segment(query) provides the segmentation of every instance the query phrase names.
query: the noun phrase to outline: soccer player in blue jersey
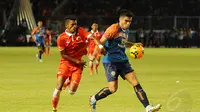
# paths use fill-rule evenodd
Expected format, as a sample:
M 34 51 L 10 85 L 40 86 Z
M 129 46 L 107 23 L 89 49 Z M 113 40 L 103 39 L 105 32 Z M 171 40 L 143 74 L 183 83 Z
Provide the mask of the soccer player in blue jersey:
M 43 28 L 43 24 L 42 21 L 39 21 L 38 24 L 38 26 L 33 29 L 32 33 L 32 37 L 35 37 L 35 41 L 39 51 L 37 55 L 36 53 L 36 56 L 39 60 L 39 62 L 42 62 L 42 54 L 44 53 L 45 49 L 44 42 L 44 38 L 46 35 L 46 31 L 44 27 Z
M 131 24 L 132 20 L 133 14 L 131 11 L 123 9 L 120 13 L 119 19 L 119 23 L 113 24 L 109 27 L 106 30 L 104 34 L 100 40 L 100 44 L 97 44 L 99 48 L 103 51 L 104 51 L 105 49 L 106 53 L 103 59 L 103 64 L 106 72 L 106 76 L 108 81 L 108 87 L 105 87 L 102 89 L 97 93 L 93 95 L 89 98 L 89 102 L 91 110 L 91 112 L 96 112 L 96 102 L 116 92 L 118 87 L 118 76 L 120 76 L 124 79 L 126 80 L 132 85 L 135 92 L 138 98 L 145 108 L 147 112 L 155 112 L 159 110 L 161 106 L 160 104 L 153 106 L 150 105 L 146 94 L 144 90 L 140 84 L 136 76 L 136 74 L 132 68 L 129 62 L 127 55 L 125 54 L 126 42 L 128 39 L 129 28 Z M 97 53 L 97 46 L 94 53 L 94 54 L 89 57 L 90 60 L 94 60 L 95 53 Z

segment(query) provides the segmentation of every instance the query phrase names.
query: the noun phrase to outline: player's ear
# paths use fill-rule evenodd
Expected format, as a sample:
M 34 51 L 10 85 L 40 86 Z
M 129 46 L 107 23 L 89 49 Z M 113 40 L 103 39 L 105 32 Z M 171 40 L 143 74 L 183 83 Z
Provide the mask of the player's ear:
M 121 15 L 119 18 L 119 21 L 122 21 L 123 17 Z
M 68 25 L 69 24 L 65 24 L 65 28 L 67 29 Z

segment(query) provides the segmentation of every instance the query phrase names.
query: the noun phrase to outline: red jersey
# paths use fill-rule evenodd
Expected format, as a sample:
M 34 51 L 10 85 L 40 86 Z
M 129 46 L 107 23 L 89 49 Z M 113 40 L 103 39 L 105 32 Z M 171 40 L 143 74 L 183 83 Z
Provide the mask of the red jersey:
M 102 33 L 97 31 L 95 32 L 91 31 L 91 33 L 94 35 L 92 36 L 98 40 L 100 40 L 102 36 Z M 90 39 L 89 41 L 88 48 L 91 49 L 89 48 L 94 48 L 95 44 L 96 45 L 94 41 L 95 40 Z
M 82 56 L 87 54 L 87 49 L 86 51 L 87 43 L 87 37 L 91 36 L 91 34 L 85 31 L 84 28 L 80 27 L 79 27 L 76 35 L 70 34 L 72 33 L 64 32 L 59 36 L 57 40 L 57 44 L 58 48 L 60 51 L 65 50 L 65 54 L 69 56 L 78 60 L 81 60 Z M 61 61 L 68 61 L 65 59 L 61 58 L 60 62 Z
M 45 41 L 45 43 L 50 43 L 51 41 L 51 32 L 47 30 L 46 31 L 46 35 L 44 39 Z

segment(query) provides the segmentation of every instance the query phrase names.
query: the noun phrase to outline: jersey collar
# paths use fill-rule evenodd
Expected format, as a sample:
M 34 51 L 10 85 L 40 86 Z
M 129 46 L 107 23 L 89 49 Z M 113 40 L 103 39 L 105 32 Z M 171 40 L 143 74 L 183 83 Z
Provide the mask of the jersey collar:
M 98 33 L 98 30 L 95 32 L 92 30 L 91 31 L 92 35 L 93 33 Z
M 68 32 L 65 30 L 66 36 L 67 34 L 70 38 L 73 34 Z

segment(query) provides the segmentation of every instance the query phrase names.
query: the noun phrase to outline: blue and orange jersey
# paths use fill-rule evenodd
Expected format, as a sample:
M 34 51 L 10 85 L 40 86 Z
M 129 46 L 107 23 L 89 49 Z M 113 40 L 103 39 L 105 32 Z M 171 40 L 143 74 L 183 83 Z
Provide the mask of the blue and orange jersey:
M 35 27 L 32 32 L 32 35 L 34 35 L 36 39 L 36 42 L 40 43 L 44 43 L 44 38 L 46 34 L 46 31 L 44 27 L 38 28 L 39 27 Z
M 112 24 L 111 26 L 107 28 L 103 36 L 107 38 L 107 40 L 104 45 L 105 50 L 106 48 L 107 53 L 104 57 L 103 59 L 103 63 L 120 62 L 128 61 L 128 58 L 125 52 L 126 47 L 126 43 L 128 39 L 128 36 L 129 30 L 125 30 L 121 29 L 121 28 L 117 22 L 116 24 Z

